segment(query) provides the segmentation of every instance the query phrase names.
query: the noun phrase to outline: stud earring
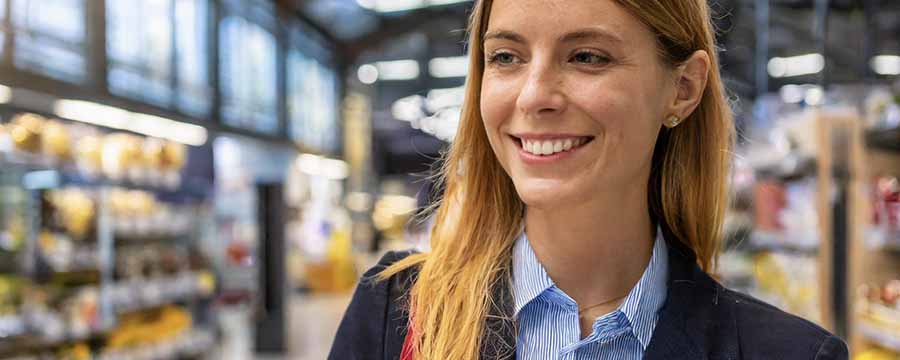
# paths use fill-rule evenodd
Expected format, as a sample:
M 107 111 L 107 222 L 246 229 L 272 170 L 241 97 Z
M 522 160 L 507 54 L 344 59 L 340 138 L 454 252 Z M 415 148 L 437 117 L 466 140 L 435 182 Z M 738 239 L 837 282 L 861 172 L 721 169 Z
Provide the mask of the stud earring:
M 678 116 L 672 115 L 671 115 L 664 121 L 664 125 L 668 128 L 673 128 L 679 125 L 681 121 L 681 120 Z

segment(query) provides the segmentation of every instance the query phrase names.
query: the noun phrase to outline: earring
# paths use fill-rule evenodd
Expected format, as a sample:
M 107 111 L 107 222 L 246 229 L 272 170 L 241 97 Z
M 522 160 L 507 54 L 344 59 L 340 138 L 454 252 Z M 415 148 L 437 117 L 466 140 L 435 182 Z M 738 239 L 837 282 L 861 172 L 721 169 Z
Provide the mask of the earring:
M 664 121 L 664 125 L 668 128 L 673 128 L 679 125 L 681 121 L 681 120 L 678 116 L 672 115 L 671 115 Z

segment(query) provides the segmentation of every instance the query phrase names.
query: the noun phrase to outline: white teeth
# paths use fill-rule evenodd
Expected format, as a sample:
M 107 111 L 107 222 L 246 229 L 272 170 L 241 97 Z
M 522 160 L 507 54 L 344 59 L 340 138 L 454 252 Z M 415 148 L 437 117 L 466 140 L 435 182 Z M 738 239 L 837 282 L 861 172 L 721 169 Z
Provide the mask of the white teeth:
M 550 141 L 545 141 L 541 143 L 542 145 L 542 155 L 549 155 L 553 153 L 553 143 Z
M 568 138 L 570 139 L 541 141 L 535 140 L 522 140 L 522 148 L 527 152 L 537 155 L 550 155 L 552 154 L 570 150 L 579 146 L 586 142 L 586 138 Z

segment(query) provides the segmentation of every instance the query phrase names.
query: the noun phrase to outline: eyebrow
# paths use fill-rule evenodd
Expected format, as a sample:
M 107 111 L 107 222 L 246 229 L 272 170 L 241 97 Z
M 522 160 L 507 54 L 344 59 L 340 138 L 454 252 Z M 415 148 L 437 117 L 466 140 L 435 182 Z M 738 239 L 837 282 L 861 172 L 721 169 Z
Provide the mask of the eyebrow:
M 594 40 L 601 39 L 616 43 L 622 43 L 624 42 L 621 37 L 611 32 L 601 29 L 592 28 L 575 31 L 568 33 L 559 38 L 561 42 L 573 42 L 581 40 Z
M 514 32 L 505 30 L 499 30 L 497 31 L 492 31 L 485 34 L 483 38 L 483 42 L 487 42 L 489 40 L 506 40 L 523 44 L 527 42 L 524 37 Z
M 591 40 L 602 39 L 616 43 L 623 43 L 624 41 L 617 35 L 611 32 L 601 29 L 589 28 L 568 33 L 558 38 L 562 42 L 574 42 L 582 40 Z M 483 42 L 490 40 L 505 40 L 525 44 L 527 42 L 523 36 L 512 31 L 504 30 L 490 31 L 484 35 Z

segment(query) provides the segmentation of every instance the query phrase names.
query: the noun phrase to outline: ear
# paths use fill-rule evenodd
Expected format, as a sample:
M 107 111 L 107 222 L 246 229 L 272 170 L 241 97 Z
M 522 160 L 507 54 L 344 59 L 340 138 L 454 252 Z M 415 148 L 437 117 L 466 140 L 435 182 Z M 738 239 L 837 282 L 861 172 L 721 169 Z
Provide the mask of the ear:
M 668 115 L 672 115 L 676 116 L 680 119 L 685 119 L 692 114 L 702 99 L 708 79 L 709 70 L 711 65 L 709 56 L 707 52 L 703 50 L 698 50 L 691 55 L 687 60 L 675 69 L 675 76 L 676 96 L 670 105 Z

